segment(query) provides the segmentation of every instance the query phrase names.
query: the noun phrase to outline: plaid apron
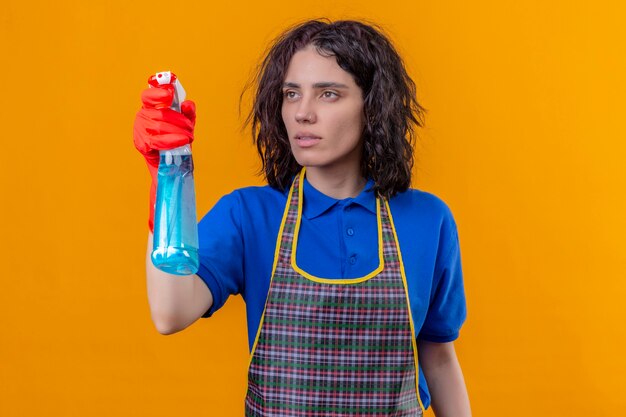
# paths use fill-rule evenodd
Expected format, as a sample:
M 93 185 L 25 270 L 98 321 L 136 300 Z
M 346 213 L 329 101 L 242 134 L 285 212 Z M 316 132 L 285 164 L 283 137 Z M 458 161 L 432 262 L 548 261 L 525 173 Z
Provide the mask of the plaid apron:
M 295 178 L 291 187 L 278 237 L 272 276 L 264 310 L 251 354 L 244 414 L 249 417 L 308 416 L 422 416 L 423 405 L 419 396 L 417 373 L 417 351 L 402 261 L 388 203 L 377 198 L 377 209 L 380 267 L 365 277 L 350 279 L 327 279 L 314 277 L 297 267 L 295 252 L 302 210 L 302 191 L 304 169 Z

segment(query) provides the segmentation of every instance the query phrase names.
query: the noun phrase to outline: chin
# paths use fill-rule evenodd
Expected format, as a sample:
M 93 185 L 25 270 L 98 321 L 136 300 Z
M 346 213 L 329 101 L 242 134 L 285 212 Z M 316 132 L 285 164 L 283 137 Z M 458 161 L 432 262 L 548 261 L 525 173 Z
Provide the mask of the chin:
M 317 166 L 321 164 L 320 158 L 319 158 L 314 155 L 303 155 L 303 152 L 293 152 L 293 150 L 292 149 L 292 153 L 296 161 L 300 166 L 305 167 Z
M 304 155 L 300 152 L 293 154 L 296 161 L 300 166 L 308 168 L 311 167 L 322 167 L 330 165 L 331 161 L 327 158 L 323 158 L 320 154 L 315 155 L 315 154 Z
M 299 158 L 295 157 L 296 161 L 300 166 L 307 168 L 318 166 L 322 165 L 313 160 L 313 158 Z

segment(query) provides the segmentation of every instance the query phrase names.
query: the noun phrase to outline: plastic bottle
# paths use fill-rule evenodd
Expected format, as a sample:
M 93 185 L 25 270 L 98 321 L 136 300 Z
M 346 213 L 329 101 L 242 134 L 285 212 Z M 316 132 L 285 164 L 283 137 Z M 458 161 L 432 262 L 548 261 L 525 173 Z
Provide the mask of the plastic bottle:
M 175 149 L 160 151 L 160 156 L 155 207 L 153 251 L 151 257 L 153 264 L 162 271 L 177 275 L 188 275 L 196 273 L 199 267 L 198 250 L 198 235 L 196 214 L 195 191 L 193 172 L 194 168 L 190 145 L 186 145 Z M 169 71 L 157 73 L 149 78 L 149 86 L 158 88 L 163 85 L 172 84 L 175 89 L 174 99 L 171 108 L 180 112 L 180 104 L 185 98 L 185 92 L 175 75 Z

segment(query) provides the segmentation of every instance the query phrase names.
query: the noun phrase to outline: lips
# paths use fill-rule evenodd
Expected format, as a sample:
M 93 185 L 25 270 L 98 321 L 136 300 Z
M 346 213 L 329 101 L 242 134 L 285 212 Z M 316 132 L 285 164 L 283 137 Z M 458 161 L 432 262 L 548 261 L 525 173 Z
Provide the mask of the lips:
M 320 137 L 311 132 L 308 132 L 304 131 L 302 132 L 297 132 L 295 136 L 295 138 L 301 140 L 320 139 Z
M 310 132 L 299 132 L 295 135 L 296 143 L 301 148 L 308 148 L 313 146 L 318 143 L 321 139 L 320 137 Z

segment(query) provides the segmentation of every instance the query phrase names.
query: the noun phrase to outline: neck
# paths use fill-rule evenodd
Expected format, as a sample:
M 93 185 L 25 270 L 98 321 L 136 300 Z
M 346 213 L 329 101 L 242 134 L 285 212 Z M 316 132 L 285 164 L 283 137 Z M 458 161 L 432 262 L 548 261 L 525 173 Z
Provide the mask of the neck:
M 358 173 L 346 170 L 342 171 L 338 170 L 318 169 L 314 167 L 306 168 L 306 178 L 313 187 L 324 194 L 335 199 L 353 198 L 360 194 L 367 182 L 367 180 Z

